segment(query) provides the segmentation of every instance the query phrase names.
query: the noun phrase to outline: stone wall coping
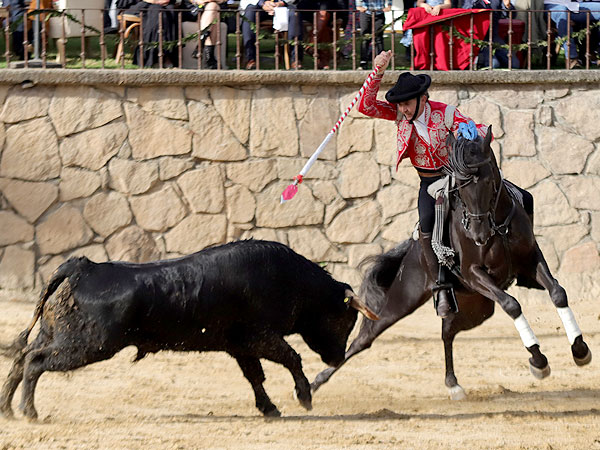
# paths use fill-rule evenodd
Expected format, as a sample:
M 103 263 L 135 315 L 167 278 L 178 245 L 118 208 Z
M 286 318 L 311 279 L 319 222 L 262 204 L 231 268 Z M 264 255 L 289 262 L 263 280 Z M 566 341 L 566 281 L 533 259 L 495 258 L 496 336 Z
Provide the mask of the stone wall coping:
M 16 84 L 61 85 L 113 85 L 136 86 L 168 85 L 189 86 L 221 86 L 302 85 L 356 86 L 362 84 L 369 72 L 365 71 L 256 71 L 234 70 L 215 71 L 201 70 L 160 69 L 144 70 L 88 69 L 1 69 L 0 74 L 0 84 Z M 489 70 L 487 71 L 423 71 L 431 76 L 434 83 L 440 85 L 478 84 L 482 85 L 547 84 L 600 84 L 600 70 L 539 70 L 526 71 Z M 382 84 L 393 84 L 401 71 L 387 71 Z

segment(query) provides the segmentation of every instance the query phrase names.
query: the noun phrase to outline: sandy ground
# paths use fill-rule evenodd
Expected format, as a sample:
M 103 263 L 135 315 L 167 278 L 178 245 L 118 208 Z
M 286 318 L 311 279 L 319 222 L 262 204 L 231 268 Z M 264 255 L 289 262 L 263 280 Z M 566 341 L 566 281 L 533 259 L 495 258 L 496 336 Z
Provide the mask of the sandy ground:
M 541 301 L 524 305 L 524 310 L 552 367 L 552 376 L 540 382 L 529 375 L 527 355 L 509 318 L 499 311 L 481 327 L 459 335 L 455 344 L 455 363 L 458 380 L 468 393 L 468 400 L 457 402 L 449 400 L 444 384 L 443 349 L 439 334 L 440 324 L 430 303 L 383 334 L 370 349 L 355 357 L 314 395 L 312 412 L 304 411 L 292 398 L 293 382 L 287 370 L 265 361 L 266 389 L 283 414 L 282 419 L 264 419 L 255 408 L 252 392 L 234 360 L 222 353 L 187 354 L 162 352 L 132 365 L 135 348 L 127 348 L 110 360 L 95 364 L 68 374 L 45 373 L 38 384 L 36 404 L 41 420 L 36 424 L 27 423 L 17 412 L 15 420 L 0 419 L 0 450 L 19 448 L 153 448 L 316 449 L 450 448 L 473 449 L 600 449 L 600 304 L 597 298 L 572 301 L 572 307 L 595 358 L 586 368 L 575 367 L 559 318 L 549 302 Z M 0 293 L 0 342 L 7 342 L 26 326 L 34 307 L 19 295 Z M 326 366 L 296 335 L 288 340 L 303 357 L 305 371 L 310 381 Z M 7 375 L 11 362 L 0 357 L 0 376 Z M 13 404 L 16 411 L 20 389 Z

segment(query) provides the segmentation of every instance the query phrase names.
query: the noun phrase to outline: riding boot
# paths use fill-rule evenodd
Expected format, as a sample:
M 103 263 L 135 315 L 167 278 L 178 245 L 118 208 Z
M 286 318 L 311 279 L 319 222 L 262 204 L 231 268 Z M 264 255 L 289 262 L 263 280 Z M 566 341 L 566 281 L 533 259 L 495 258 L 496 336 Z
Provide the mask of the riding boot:
M 215 58 L 215 45 L 206 45 L 203 49 L 202 67 L 208 69 L 217 69 L 217 61 Z
M 419 233 L 419 237 L 430 279 L 435 280 L 436 285 L 432 290 L 434 293 L 434 300 L 437 315 L 444 319 L 449 316 L 453 309 L 451 302 L 451 294 L 446 286 L 440 283 L 440 268 L 438 260 L 431 246 L 432 233 L 424 233 L 420 231 Z

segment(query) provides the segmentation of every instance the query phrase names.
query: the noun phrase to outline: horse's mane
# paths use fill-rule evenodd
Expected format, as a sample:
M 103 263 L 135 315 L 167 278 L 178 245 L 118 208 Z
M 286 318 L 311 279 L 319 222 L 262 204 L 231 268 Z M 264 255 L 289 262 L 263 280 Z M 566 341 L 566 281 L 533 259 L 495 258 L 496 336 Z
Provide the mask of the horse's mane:
M 474 174 L 477 173 L 477 165 L 473 165 L 473 161 L 467 161 L 465 157 L 467 149 L 468 149 L 475 145 L 479 148 L 481 145 L 482 138 L 478 136 L 474 141 L 465 138 L 461 136 L 452 142 L 452 150 L 450 153 L 448 162 L 445 171 L 450 174 L 455 176 L 458 180 L 465 181 L 471 179 Z

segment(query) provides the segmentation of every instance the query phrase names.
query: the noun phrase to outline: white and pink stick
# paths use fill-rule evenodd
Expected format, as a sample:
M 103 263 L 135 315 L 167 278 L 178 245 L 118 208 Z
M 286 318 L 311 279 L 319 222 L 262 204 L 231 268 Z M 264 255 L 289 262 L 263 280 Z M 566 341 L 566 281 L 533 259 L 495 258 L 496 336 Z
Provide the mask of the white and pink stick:
M 317 149 L 306 163 L 298 175 L 294 177 L 294 183 L 288 186 L 281 194 L 281 204 L 292 199 L 298 191 L 298 184 L 301 184 L 305 175 L 312 166 L 331 138 L 339 128 L 344 119 L 345 119 L 354 106 L 361 98 L 366 88 L 373 78 L 378 72 L 380 70 L 380 66 L 376 66 L 372 72 L 369 75 L 355 97 Z

